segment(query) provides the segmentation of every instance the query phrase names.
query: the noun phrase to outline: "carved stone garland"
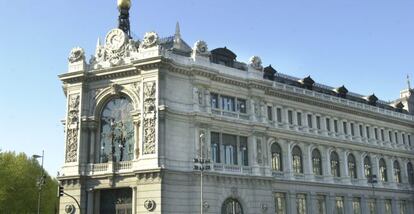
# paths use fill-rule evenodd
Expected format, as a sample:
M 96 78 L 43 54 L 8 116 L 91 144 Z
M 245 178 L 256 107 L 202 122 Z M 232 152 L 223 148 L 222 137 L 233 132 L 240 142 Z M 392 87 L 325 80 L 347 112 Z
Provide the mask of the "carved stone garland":
M 66 163 L 75 162 L 77 161 L 78 140 L 79 120 L 79 109 L 80 97 L 79 93 L 74 95 L 70 95 L 69 97 L 68 114 L 67 122 L 66 139 L 66 156 L 65 161 Z
M 143 126 L 143 138 L 144 142 L 143 147 L 143 154 L 146 155 L 151 154 L 155 154 L 156 138 L 156 84 L 153 80 L 152 82 L 144 82 L 144 103 Z

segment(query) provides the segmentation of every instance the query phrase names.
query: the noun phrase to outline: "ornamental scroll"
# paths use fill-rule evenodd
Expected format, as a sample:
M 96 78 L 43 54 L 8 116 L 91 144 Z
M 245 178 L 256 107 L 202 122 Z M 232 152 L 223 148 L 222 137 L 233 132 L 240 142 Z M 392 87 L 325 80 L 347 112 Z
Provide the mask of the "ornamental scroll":
M 144 102 L 143 127 L 144 131 L 143 132 L 143 155 L 153 154 L 157 153 L 155 148 L 156 146 L 156 84 L 153 80 L 152 82 L 145 82 L 143 87 L 144 89 L 144 94 L 143 98 Z
M 79 94 L 69 95 L 68 114 L 67 122 L 66 127 L 67 127 L 66 134 L 66 156 L 65 161 L 66 163 L 75 162 L 77 161 L 78 140 L 79 122 L 79 112 L 80 96 Z

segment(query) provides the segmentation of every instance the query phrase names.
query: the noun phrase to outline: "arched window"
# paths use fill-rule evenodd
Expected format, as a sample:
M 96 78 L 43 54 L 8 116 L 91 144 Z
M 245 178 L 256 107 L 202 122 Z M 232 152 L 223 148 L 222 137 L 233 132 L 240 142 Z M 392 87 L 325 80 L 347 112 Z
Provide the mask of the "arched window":
M 366 156 L 364 159 L 364 173 L 366 178 L 369 179 L 371 177 L 372 173 L 372 168 L 371 161 L 369 157 L 370 156 Z
M 312 152 L 312 163 L 313 171 L 314 175 L 322 175 L 322 163 L 320 151 L 318 149 L 314 149 Z
M 332 151 L 330 156 L 331 172 L 332 176 L 336 177 L 340 177 L 340 171 L 339 158 L 338 154 L 334 151 Z
M 379 162 L 379 164 L 380 178 L 382 182 L 388 182 L 387 171 L 386 163 L 384 159 L 382 157 Z
M 401 171 L 399 162 L 396 160 L 395 160 L 393 165 L 394 167 L 394 172 L 395 182 L 397 183 L 401 183 Z
M 349 175 L 351 179 L 357 179 L 357 173 L 356 162 L 355 158 L 353 154 L 349 154 L 348 157 L 348 167 Z
M 301 174 L 303 173 L 302 160 L 302 154 L 301 149 L 297 146 L 295 146 L 292 151 L 292 160 L 293 172 L 297 174 Z
M 231 198 L 229 199 L 228 199 L 223 203 L 222 210 L 221 214 L 243 214 L 243 211 L 241 203 L 238 200 Z
M 133 111 L 133 106 L 128 98 L 122 96 L 109 100 L 103 108 L 101 113 L 100 122 L 100 162 L 117 161 L 127 161 L 133 159 L 134 143 L 134 131 L 131 112 Z
M 271 147 L 272 161 L 272 170 L 277 171 L 283 171 L 282 158 L 282 150 L 278 143 L 273 143 Z
M 408 162 L 407 165 L 407 172 L 409 184 L 414 185 L 414 171 L 413 166 L 411 162 Z

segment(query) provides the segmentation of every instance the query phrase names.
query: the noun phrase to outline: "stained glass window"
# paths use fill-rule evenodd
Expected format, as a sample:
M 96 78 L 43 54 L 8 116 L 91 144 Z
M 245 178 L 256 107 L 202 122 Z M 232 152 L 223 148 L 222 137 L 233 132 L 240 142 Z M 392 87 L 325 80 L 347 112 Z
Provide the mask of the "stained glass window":
M 100 162 L 117 161 L 127 161 L 133 159 L 134 143 L 134 130 L 131 113 L 133 109 L 133 105 L 131 104 L 130 100 L 124 97 L 118 97 L 120 98 L 111 99 L 104 107 L 101 114 L 100 127 Z

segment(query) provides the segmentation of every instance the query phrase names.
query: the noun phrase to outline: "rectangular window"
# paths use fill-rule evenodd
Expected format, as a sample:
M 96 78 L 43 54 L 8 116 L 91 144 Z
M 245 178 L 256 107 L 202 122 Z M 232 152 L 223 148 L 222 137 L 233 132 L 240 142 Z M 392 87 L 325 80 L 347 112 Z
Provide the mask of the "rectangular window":
M 218 94 L 212 93 L 211 96 L 211 108 L 218 109 L 219 107 L 219 98 Z
M 364 126 L 360 125 L 359 126 L 360 137 L 364 137 L 363 132 L 363 127 Z
M 399 143 L 398 133 L 396 132 L 394 133 L 395 137 L 395 141 L 398 145 Z
M 334 132 L 337 133 L 338 133 L 338 121 L 336 120 L 334 120 Z
M 360 198 L 353 198 L 352 204 L 353 210 L 353 214 L 361 214 L 361 207 Z
M 378 140 L 378 129 L 376 128 L 374 128 L 374 135 L 376 140 Z
M 367 126 L 366 129 L 366 135 L 367 139 L 370 139 L 370 127 Z
M 348 133 L 347 122 L 343 122 L 343 131 L 346 136 Z
M 399 203 L 399 206 L 400 214 L 406 214 L 407 212 L 407 207 L 406 209 L 407 205 L 406 207 L 406 201 L 399 201 L 398 205 Z
M 351 131 L 351 135 L 354 136 L 355 136 L 355 130 L 354 123 L 351 123 L 350 125 Z
M 235 111 L 235 98 L 233 97 L 225 96 L 221 96 L 222 104 L 222 109 L 226 111 Z
M 291 125 L 293 125 L 293 112 L 290 110 L 288 110 L 288 123 Z
M 285 193 L 275 193 L 275 214 L 285 214 L 287 213 L 286 208 L 286 198 Z
M 223 138 L 222 146 L 223 144 L 224 162 L 226 164 L 237 165 L 237 136 L 233 135 L 226 134 L 222 134 L 222 140 Z
M 297 112 L 297 124 L 298 126 L 302 126 L 302 113 L 301 112 Z
M 237 111 L 241 113 L 247 113 L 246 106 L 246 100 L 242 99 L 239 99 L 238 97 L 237 102 Z
M 393 142 L 392 136 L 392 132 L 390 131 L 388 132 L 389 136 L 389 141 L 392 142 Z
M 385 141 L 385 134 L 383 129 L 381 129 L 381 140 L 384 141 Z
M 310 114 L 307 115 L 307 120 L 308 126 L 309 128 L 313 128 L 313 126 L 312 115 Z
M 408 135 L 408 142 L 409 146 L 412 146 L 411 139 L 411 135 Z
M 368 203 L 369 214 L 377 214 L 376 211 L 376 203 L 375 199 L 370 199 L 369 198 Z
M 405 146 L 406 143 L 405 138 L 405 134 L 402 134 L 402 141 Z
M 272 110 L 273 110 L 272 106 L 267 106 L 267 116 L 269 121 L 273 121 L 273 115 Z
M 318 130 L 322 129 L 321 128 L 321 117 L 320 116 L 316 116 L 316 125 Z
M 344 202 L 343 197 L 336 197 L 335 202 L 335 214 L 344 214 Z
M 317 202 L 316 206 L 317 212 L 319 214 L 326 214 L 326 202 L 325 198 L 327 198 L 323 195 L 318 195 L 317 198 Z
M 248 163 L 248 148 L 247 137 L 239 137 L 240 145 L 240 151 L 242 164 L 245 166 L 246 166 L 250 165 Z
M 392 201 L 388 199 L 386 200 L 385 201 L 385 210 L 384 214 L 392 214 Z
M 215 163 L 220 163 L 220 146 L 219 141 L 220 143 L 220 134 L 215 132 L 211 132 L 211 160 Z
M 297 194 L 296 198 L 297 214 L 306 214 L 307 212 L 306 195 L 304 194 Z
M 326 127 L 327 131 L 331 132 L 329 131 L 331 131 L 331 127 L 330 120 L 329 118 L 326 118 Z
M 277 108 L 276 110 L 277 114 L 277 121 L 278 123 L 282 123 L 282 109 L 281 108 Z

